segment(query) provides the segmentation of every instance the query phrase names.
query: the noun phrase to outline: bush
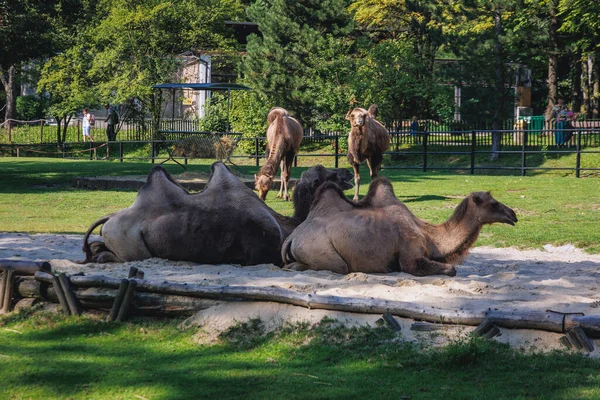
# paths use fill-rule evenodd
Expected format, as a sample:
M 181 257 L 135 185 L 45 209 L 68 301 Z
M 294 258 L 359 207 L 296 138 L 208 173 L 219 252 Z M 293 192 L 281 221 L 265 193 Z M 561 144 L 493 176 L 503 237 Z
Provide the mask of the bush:
M 17 97 L 16 102 L 16 108 L 17 118 L 21 120 L 29 121 L 38 119 L 42 119 L 44 115 L 44 104 L 43 100 L 36 96 L 29 95 L 25 96 L 21 96 Z

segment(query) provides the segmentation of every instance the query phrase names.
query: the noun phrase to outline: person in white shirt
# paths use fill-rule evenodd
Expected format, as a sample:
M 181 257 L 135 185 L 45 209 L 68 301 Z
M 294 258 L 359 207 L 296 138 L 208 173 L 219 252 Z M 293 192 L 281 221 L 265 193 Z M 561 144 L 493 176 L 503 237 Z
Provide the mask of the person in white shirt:
M 87 109 L 83 109 L 83 120 L 82 124 L 83 134 L 83 142 L 87 142 L 88 137 L 91 142 L 95 142 L 92 136 L 91 135 L 91 115 L 89 114 Z

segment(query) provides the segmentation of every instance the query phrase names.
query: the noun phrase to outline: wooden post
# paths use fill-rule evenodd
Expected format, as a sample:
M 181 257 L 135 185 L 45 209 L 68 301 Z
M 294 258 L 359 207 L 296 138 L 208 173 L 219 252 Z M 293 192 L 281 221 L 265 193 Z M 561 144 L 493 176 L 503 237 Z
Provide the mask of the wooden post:
M 136 275 L 138 271 L 138 268 L 133 266 L 131 266 L 128 274 L 128 278 L 134 278 Z
M 470 333 L 471 336 L 481 336 L 487 332 L 494 326 L 491 320 L 486 318 L 482 321 L 480 325 L 478 326 L 472 331 Z
M 133 300 L 137 283 L 135 280 L 130 280 L 127 288 L 125 296 L 122 303 L 116 320 L 119 322 L 126 320 L 128 315 L 130 306 Z
M 58 277 L 54 275 L 52 277 L 52 283 L 56 294 L 62 309 L 65 313 L 69 314 L 70 310 L 68 305 L 64 294 Z
M 473 175 L 475 174 L 475 166 L 476 146 L 476 131 L 472 129 L 471 134 L 471 157 L 470 174 Z
M 40 120 L 40 144 L 44 143 L 43 142 L 43 134 L 44 120 L 42 120 L 44 119 Z
M 81 308 L 78 303 L 76 296 L 74 294 L 68 278 L 65 273 L 59 273 L 58 278 L 65 298 L 71 314 L 74 315 L 81 315 Z
M 566 336 L 572 344 L 573 344 L 579 349 L 583 349 L 588 352 L 592 352 L 594 349 L 594 345 L 592 341 L 588 337 L 580 326 L 572 328 L 567 331 Z
M 334 154 L 335 152 L 334 161 L 334 168 L 338 168 L 338 161 L 339 143 L 339 136 L 336 132 L 334 146 Z
M 257 136 L 255 139 L 255 164 L 258 168 L 259 164 L 259 140 Z
M 40 262 L 24 260 L 16 260 L 0 259 L 0 269 L 14 269 L 16 274 L 20 276 L 23 275 L 33 276 L 36 272 L 40 271 L 51 272 L 51 267 L 50 263 L 46 262 Z
M 389 327 L 393 330 L 397 332 L 401 332 L 401 326 L 392 314 L 388 312 L 387 312 L 383 314 L 383 319 Z
M 6 271 L 8 270 L 6 269 L 4 269 L 2 273 L 2 276 L 0 280 L 0 311 L 3 307 L 4 299 L 4 292 L 6 284 L 7 275 Z
M 10 312 L 14 282 L 14 269 L 5 269 L 4 274 L 6 278 L 2 280 L 5 281 L 4 292 L 3 304 L 2 309 L 2 313 L 6 313 Z
M 118 314 L 129 284 L 129 280 L 125 279 L 122 279 L 119 286 L 118 291 L 112 306 L 109 316 L 108 321 L 112 321 L 116 320 Z
M 12 143 L 12 123 L 10 119 L 9 118 L 6 122 L 8 131 L 8 141 L 11 145 Z

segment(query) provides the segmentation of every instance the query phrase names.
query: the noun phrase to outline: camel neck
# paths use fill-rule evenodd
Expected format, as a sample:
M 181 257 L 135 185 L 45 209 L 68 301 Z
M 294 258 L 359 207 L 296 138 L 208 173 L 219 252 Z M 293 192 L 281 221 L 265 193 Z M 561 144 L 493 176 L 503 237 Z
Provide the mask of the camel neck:
M 466 255 L 477 239 L 480 233 L 482 226 L 473 215 L 472 219 L 468 212 L 460 218 L 456 218 L 456 213 L 446 222 L 439 225 L 429 225 L 429 234 L 433 249 L 431 258 L 437 261 L 453 264 L 460 262 Z

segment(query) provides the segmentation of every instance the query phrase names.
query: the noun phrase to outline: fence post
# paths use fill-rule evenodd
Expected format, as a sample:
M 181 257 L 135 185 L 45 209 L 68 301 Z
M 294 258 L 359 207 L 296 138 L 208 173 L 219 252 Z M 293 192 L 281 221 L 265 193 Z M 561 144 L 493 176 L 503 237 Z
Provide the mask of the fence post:
M 526 149 L 528 137 L 528 133 L 526 129 L 523 129 L 522 138 L 522 149 L 521 176 L 526 176 L 526 169 L 527 165 L 526 160 Z
M 336 133 L 335 137 L 334 146 L 334 154 L 335 152 L 334 159 L 334 168 L 338 168 L 338 162 L 339 144 L 339 134 Z
M 6 122 L 7 123 L 8 133 L 8 140 L 12 145 L 12 122 L 9 118 Z
M 475 130 L 471 130 L 471 155 L 470 174 L 474 176 L 475 170 L 475 165 L 476 145 L 476 132 Z
M 62 157 L 64 160 L 65 156 L 65 152 L 66 150 L 65 148 L 66 146 L 64 142 L 62 143 L 61 144 Z
M 119 156 L 120 162 L 123 162 L 123 143 L 121 140 L 119 143 Z
M 580 178 L 581 158 L 581 148 L 582 132 L 578 130 L 577 134 L 576 155 L 576 178 Z
M 93 149 L 94 143 L 90 141 L 88 142 L 89 144 L 88 146 L 89 150 L 89 159 L 92 160 L 93 160 L 92 147 Z
M 44 143 L 43 142 L 43 131 L 44 121 L 42 118 L 40 121 L 40 144 Z
M 428 140 L 428 135 L 426 134 L 424 135 L 423 136 L 423 172 L 426 172 L 427 170 L 427 160 Z
M 156 141 L 152 140 L 151 145 L 151 163 L 154 164 L 155 160 L 155 142 Z
M 258 168 L 259 165 L 259 140 L 257 136 L 255 139 L 255 163 Z

